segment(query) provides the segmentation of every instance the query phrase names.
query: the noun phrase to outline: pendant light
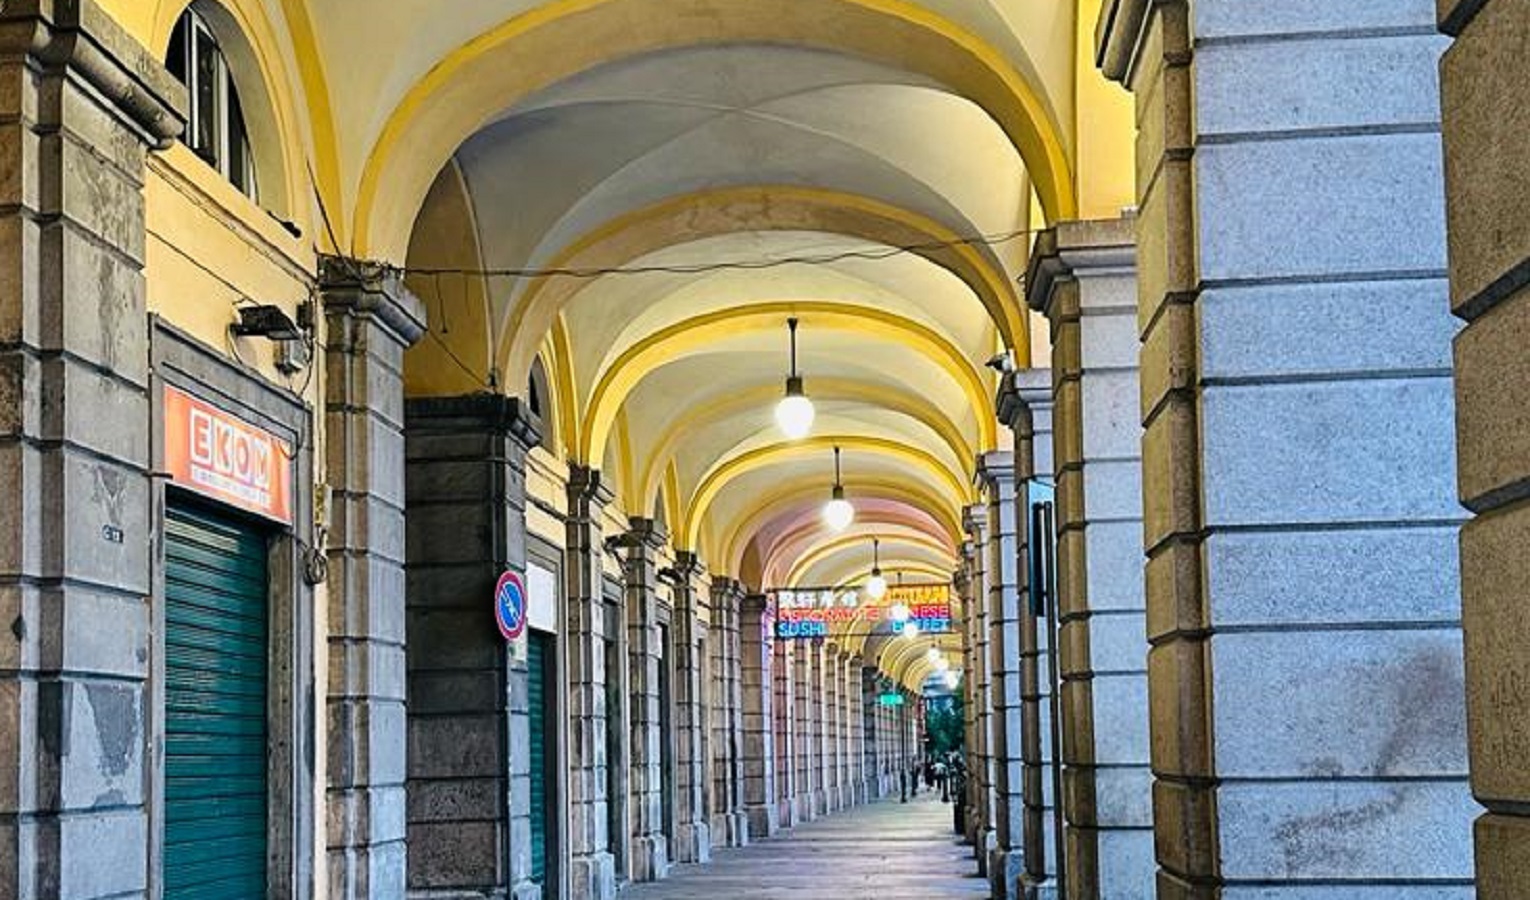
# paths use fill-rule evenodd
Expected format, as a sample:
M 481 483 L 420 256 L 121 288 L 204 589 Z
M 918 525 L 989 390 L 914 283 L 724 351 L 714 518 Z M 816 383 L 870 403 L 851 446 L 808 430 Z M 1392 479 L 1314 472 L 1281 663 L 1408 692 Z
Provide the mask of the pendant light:
M 775 414 L 778 425 L 787 438 L 796 441 L 806 436 L 811 429 L 815 414 L 814 406 L 803 391 L 803 380 L 797 372 L 796 361 L 796 335 L 798 320 L 793 317 L 788 319 L 791 369 L 787 379 L 785 395 L 776 407 Z
M 901 624 L 906 622 L 911 616 L 911 611 L 908 606 L 901 602 L 892 605 L 889 611 L 890 616 L 896 623 Z M 898 574 L 898 585 L 901 590 L 903 580 L 901 571 Z
M 835 479 L 830 499 L 823 508 L 822 513 L 823 520 L 830 530 L 836 533 L 841 532 L 850 525 L 854 518 L 854 507 L 845 497 L 844 489 L 841 482 L 840 461 L 841 448 L 834 446 L 835 464 Z
M 888 585 L 879 567 L 879 541 L 874 538 L 873 542 L 874 562 L 870 577 L 865 584 L 866 593 L 873 600 L 879 600 L 886 594 Z

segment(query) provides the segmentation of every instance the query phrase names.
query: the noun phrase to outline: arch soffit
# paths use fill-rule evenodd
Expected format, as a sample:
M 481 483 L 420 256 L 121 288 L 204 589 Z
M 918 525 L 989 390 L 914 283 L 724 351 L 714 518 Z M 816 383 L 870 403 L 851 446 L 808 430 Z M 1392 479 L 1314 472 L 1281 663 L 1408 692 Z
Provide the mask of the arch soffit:
M 995 446 L 997 429 L 992 396 L 975 364 L 947 338 L 922 323 L 874 308 L 818 301 L 778 301 L 718 310 L 673 324 L 652 334 L 625 350 L 602 374 L 592 392 L 581 426 L 581 460 L 595 459 L 609 438 L 611 425 L 630 392 L 646 375 L 685 352 L 710 345 L 720 338 L 736 336 L 745 331 L 776 331 L 787 316 L 796 315 L 812 322 L 814 327 L 847 331 L 887 339 L 910 346 L 943 368 L 967 395 L 980 428 L 979 446 L 985 451 Z
M 726 457 L 715 464 L 701 479 L 693 493 L 685 511 L 684 528 L 679 532 L 683 537 L 683 548 L 695 547 L 702 523 L 711 504 L 730 482 L 747 473 L 811 455 L 820 455 L 837 445 L 847 450 L 893 458 L 929 478 L 951 497 L 964 504 L 972 503 L 971 479 L 963 473 L 953 472 L 936 456 L 921 448 L 915 448 L 891 439 L 861 435 L 816 435 L 800 441 L 766 444 Z
M 881 201 L 851 193 L 804 186 L 777 185 L 714 189 L 678 196 L 621 216 L 576 241 L 554 256 L 546 268 L 610 268 L 629 264 L 647 254 L 676 245 L 735 232 L 803 231 L 839 234 L 889 246 L 929 246 L 916 254 L 956 276 L 971 288 L 1007 345 L 1026 353 L 1028 321 L 1014 286 L 990 247 L 972 244 L 935 247 L 964 238 L 939 222 Z M 507 312 L 501 330 L 502 365 L 515 372 L 534 349 L 536 339 L 589 282 L 581 279 L 545 276 L 533 280 Z
M 819 402 L 849 401 L 876 405 L 913 419 L 940 437 L 956 458 L 964 460 L 974 458 L 973 446 L 958 426 L 934 404 L 911 392 L 892 392 L 884 386 L 862 380 L 824 377 L 812 380 L 812 396 Z M 725 395 L 685 412 L 664 430 L 649 453 L 639 482 L 642 487 L 642 496 L 651 496 L 657 488 L 659 474 L 673 464 L 681 441 L 688 435 L 745 413 L 767 407 L 781 395 L 780 385 L 772 383 Z
M 785 517 L 800 515 L 803 508 L 810 506 L 815 509 L 823 502 L 823 483 L 821 479 L 794 481 L 761 498 L 752 511 L 731 522 L 721 523 L 717 531 L 720 535 L 719 547 L 723 552 L 719 559 L 732 571 L 739 571 L 746 550 L 769 523 Z M 962 539 L 960 508 L 956 501 L 915 480 L 859 479 L 846 482 L 847 490 L 857 497 L 906 504 L 933 518 L 940 526 L 945 537 L 958 545 Z M 767 553 L 769 548 L 761 547 L 761 554 Z
M 777 43 L 840 52 L 894 65 L 932 79 L 983 108 L 1010 137 L 1031 174 L 1049 221 L 1073 217 L 1076 207 L 1073 173 L 1056 118 L 1036 83 L 986 41 L 932 11 L 907 0 L 833 0 L 815 5 L 813 16 L 795 8 L 802 0 L 708 0 L 708 15 L 679 15 L 674 0 L 557 0 L 514 17 L 457 47 L 427 72 L 394 107 L 373 142 L 357 182 L 354 238 L 362 254 L 396 260 L 428 184 L 458 146 L 502 110 L 515 107 L 539 90 L 599 65 L 659 50 L 720 43 Z

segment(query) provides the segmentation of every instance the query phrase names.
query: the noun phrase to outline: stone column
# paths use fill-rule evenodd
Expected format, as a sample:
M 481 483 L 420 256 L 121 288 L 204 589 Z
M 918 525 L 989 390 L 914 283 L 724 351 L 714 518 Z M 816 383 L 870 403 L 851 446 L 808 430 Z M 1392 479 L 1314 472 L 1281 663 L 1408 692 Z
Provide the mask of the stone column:
M 990 581 L 987 570 L 989 532 L 987 507 L 975 504 L 964 511 L 964 529 L 969 538 L 965 548 L 971 624 L 971 665 L 965 676 L 971 682 L 974 707 L 974 762 L 969 771 L 974 801 L 972 832 L 971 836 L 980 876 L 989 877 L 989 863 L 996 846 L 994 731 L 995 723 L 993 700 L 988 596 Z
M 819 654 L 815 646 L 816 639 L 795 642 L 791 680 L 795 718 L 794 767 L 796 775 L 794 803 L 797 822 L 813 821 L 818 816 L 818 808 L 814 800 L 819 791 L 818 774 L 815 770 L 818 751 L 815 721 L 817 717 L 815 692 L 817 688 L 815 672 L 815 659 Z
M 1477 891 L 1482 900 L 1508 900 L 1524 892 L 1525 873 L 1530 870 L 1530 783 L 1525 764 L 1530 755 L 1530 658 L 1524 651 L 1530 636 L 1530 612 L 1524 597 L 1530 574 L 1525 548 L 1530 529 L 1530 440 L 1526 415 L 1530 383 L 1524 355 L 1530 320 L 1530 221 L 1519 189 L 1530 175 L 1530 156 L 1522 98 L 1530 63 L 1524 53 L 1530 30 L 1524 2 L 1447 0 L 1440 3 L 1442 28 L 1456 38 L 1441 67 L 1452 310 L 1468 324 L 1455 341 L 1459 496 L 1475 516 L 1461 535 L 1463 616 L 1465 631 L 1471 782 L 1476 799 L 1488 810 L 1475 824 Z
M 667 537 L 651 519 L 632 518 L 629 531 L 623 536 L 626 610 L 631 706 L 630 734 L 632 818 L 631 877 L 634 882 L 660 880 L 668 876 L 668 840 L 663 831 L 663 794 L 660 665 L 667 665 L 658 624 L 658 579 L 657 556 Z
M 970 541 L 964 541 L 961 550 L 961 562 L 953 573 L 953 590 L 960 599 L 963 612 L 962 621 L 962 641 L 963 675 L 960 688 L 963 694 L 964 762 L 966 772 L 962 802 L 964 809 L 962 837 L 965 843 L 972 845 L 976 843 L 977 827 L 977 813 L 975 775 L 979 768 L 978 737 L 979 716 L 977 687 L 978 681 L 976 622 L 974 613 L 969 563 L 971 552 Z
M 1436 79 L 1441 40 L 1429 1 L 1313 4 L 1253 4 L 1238 0 L 1115 0 L 1106 11 L 1099 55 L 1107 73 L 1133 89 L 1139 110 L 1139 281 L 1147 596 L 1158 888 L 1162 896 L 1235 898 L 1309 895 L 1318 883 L 1336 896 L 1469 897 L 1472 876 L 1459 615 L 1454 421 Z
M 1015 898 L 1023 861 L 1023 778 L 1021 766 L 1021 622 L 1018 567 L 1019 563 L 1015 470 L 1012 452 L 992 452 L 980 457 L 978 474 L 987 504 L 987 535 L 985 568 L 987 592 L 987 616 L 992 730 L 991 767 L 993 781 L 995 849 L 990 854 L 989 876 L 994 898 Z
M 146 809 L 155 715 L 148 687 L 154 628 L 150 598 L 156 562 L 151 466 L 149 341 L 143 276 L 145 236 L 143 182 L 148 151 L 165 148 L 181 128 L 184 89 L 92 3 L 64 4 L 19 0 L 0 7 L 0 146 L 4 151 L 0 308 L 0 520 L 5 537 L 0 543 L 0 802 L 0 897 L 46 898 L 142 895 L 150 886 L 150 822 Z
M 603 569 L 604 539 L 601 527 L 605 509 L 614 497 L 597 470 L 572 465 L 567 485 L 566 552 L 566 642 L 568 680 L 569 784 L 570 896 L 576 900 L 610 900 L 616 893 L 615 857 L 612 848 L 608 767 L 622 763 L 607 758 L 608 731 L 621 717 L 607 706 L 607 679 L 622 677 L 622 673 L 607 671 Z
M 1041 588 L 1033 584 L 1030 562 L 1033 543 L 1052 541 L 1052 535 L 1035 534 L 1028 485 L 1036 477 L 1050 482 L 1053 474 L 1052 375 L 1048 369 L 1032 369 L 1013 372 L 1006 379 L 998 400 L 999 415 L 1015 435 L 1015 461 L 1018 491 L 1015 499 L 1019 566 L 1021 733 L 1021 755 L 1025 871 L 1022 877 L 1027 898 L 1055 896 L 1060 847 L 1055 827 L 1055 789 L 1059 759 L 1053 736 L 1051 709 L 1051 673 L 1050 622 L 1037 616 L 1033 593 Z
M 717 576 L 712 579 L 712 609 L 716 626 L 712 643 L 716 665 L 715 686 L 719 702 L 713 722 L 715 770 L 714 791 L 718 799 L 714 829 L 714 838 L 720 833 L 729 847 L 747 846 L 749 838 L 742 779 L 742 757 L 744 742 L 741 681 L 742 667 L 739 627 L 740 608 L 744 595 L 742 585 L 734 579 Z
M 798 742 L 796 732 L 796 705 L 793 679 L 797 642 L 793 640 L 779 640 L 774 643 L 774 657 L 772 661 L 772 689 L 774 700 L 773 732 L 775 757 L 774 761 L 776 798 L 780 827 L 790 828 L 797 824 L 797 784 L 796 757 Z
M 704 757 L 705 695 L 708 682 L 701 644 L 708 631 L 700 616 L 699 601 L 695 585 L 702 568 L 695 554 L 679 552 L 674 569 L 674 613 L 675 729 L 677 746 L 676 863 L 704 863 L 710 861 L 711 830 L 705 816 L 706 762 Z
M 755 594 L 743 596 L 740 607 L 739 632 L 743 739 L 741 755 L 745 812 L 748 817 L 748 832 L 751 837 L 769 838 L 779 831 L 779 805 L 776 782 L 776 762 L 779 753 L 786 752 L 774 741 L 777 716 L 776 687 L 772 664 L 772 613 L 767 596 Z
M 1152 799 L 1148 727 L 1146 622 L 1142 562 L 1142 475 L 1133 221 L 1067 222 L 1038 236 L 1027 275 L 1028 303 L 1047 316 L 1052 330 L 1057 513 L 1057 603 L 1065 775 L 1064 806 L 1070 889 L 1111 893 L 1145 891 L 1153 882 Z
M 857 694 L 860 703 L 858 720 L 861 728 L 863 793 L 867 803 L 882 797 L 880 774 L 880 732 L 878 725 L 874 683 L 875 670 L 863 664 L 859 671 L 859 684 Z
M 819 730 L 820 814 L 825 815 L 840 809 L 839 792 L 840 745 L 838 731 L 838 648 L 826 642 L 818 644 L 818 694 L 820 715 L 818 719 Z
M 499 395 L 481 394 L 461 397 L 412 399 L 405 404 L 407 595 L 408 778 L 407 783 L 408 886 L 411 891 L 540 897 L 540 889 L 530 881 L 529 737 L 526 701 L 526 668 L 492 625 L 490 599 L 502 571 L 525 571 L 525 466 L 527 451 L 539 441 L 537 421 L 518 401 Z
M 322 301 L 327 324 L 325 347 L 326 476 L 332 493 L 329 544 L 328 812 L 330 896 L 345 899 L 403 896 L 405 880 L 406 717 L 405 713 L 404 456 L 402 365 L 404 350 L 424 334 L 423 306 L 405 288 L 399 275 L 376 265 L 329 257 L 321 260 Z
M 838 674 L 839 678 L 844 767 L 841 782 L 845 806 L 852 807 L 861 803 L 860 747 L 856 736 L 859 718 L 856 702 L 860 692 L 857 677 L 851 673 L 859 673 L 860 667 L 858 657 L 846 650 L 842 656 Z

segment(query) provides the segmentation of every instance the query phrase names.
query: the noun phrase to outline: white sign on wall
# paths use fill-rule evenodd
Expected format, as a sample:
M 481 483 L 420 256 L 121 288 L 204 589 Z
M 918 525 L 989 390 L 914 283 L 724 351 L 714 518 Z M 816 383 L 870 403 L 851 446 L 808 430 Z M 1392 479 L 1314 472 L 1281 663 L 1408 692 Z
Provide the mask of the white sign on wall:
M 558 601 L 560 594 L 559 587 L 555 573 L 534 563 L 527 563 L 528 627 L 545 632 L 558 633 Z

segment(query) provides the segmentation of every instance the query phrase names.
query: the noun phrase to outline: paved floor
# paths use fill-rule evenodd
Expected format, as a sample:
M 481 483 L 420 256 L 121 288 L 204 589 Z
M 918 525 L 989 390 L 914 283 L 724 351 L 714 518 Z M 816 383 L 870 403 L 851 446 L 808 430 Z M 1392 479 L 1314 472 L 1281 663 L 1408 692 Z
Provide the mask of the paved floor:
M 925 794 L 905 805 L 895 799 L 838 813 L 745 848 L 714 851 L 711 864 L 675 867 L 667 880 L 629 887 L 621 893 L 621 900 L 865 900 L 984 900 L 989 897 L 988 883 L 978 877 L 970 848 L 958 844 L 951 827 L 951 807 L 938 803 L 938 795 Z

